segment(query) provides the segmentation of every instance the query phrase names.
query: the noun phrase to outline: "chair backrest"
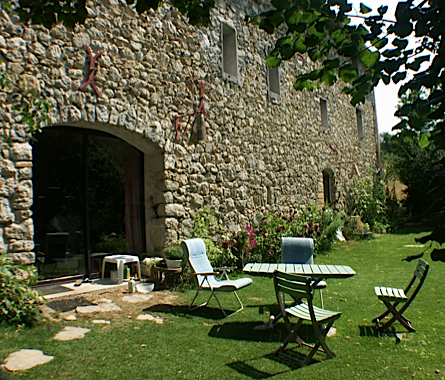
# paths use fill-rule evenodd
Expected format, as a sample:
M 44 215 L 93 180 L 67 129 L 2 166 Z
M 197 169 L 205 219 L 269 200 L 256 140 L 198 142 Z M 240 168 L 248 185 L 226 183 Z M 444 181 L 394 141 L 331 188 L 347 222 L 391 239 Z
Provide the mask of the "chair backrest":
M 422 259 L 419 259 L 418 263 L 414 272 L 413 278 L 412 279 L 405 290 L 405 294 L 406 294 L 414 283 L 417 278 L 419 282 L 416 288 L 413 292 L 410 298 L 413 299 L 416 294 L 417 294 L 424 282 L 429 269 L 429 266 L 427 262 Z
M 191 239 L 185 240 L 181 242 L 181 247 L 191 266 L 195 274 L 196 273 L 208 273 L 214 271 L 212 266 L 209 261 L 207 256 L 205 244 L 203 240 L 198 238 Z
M 288 294 L 294 299 L 306 299 L 312 303 L 313 287 L 312 289 L 311 283 L 312 281 L 310 277 L 305 276 L 286 273 L 278 271 L 275 271 L 273 274 L 275 291 L 277 296 L 278 301 L 281 305 L 282 301 L 280 293 L 284 293 Z
M 313 264 L 314 242 L 312 238 L 296 237 L 283 237 L 281 240 L 281 244 L 282 262 L 285 263 L 308 264 Z

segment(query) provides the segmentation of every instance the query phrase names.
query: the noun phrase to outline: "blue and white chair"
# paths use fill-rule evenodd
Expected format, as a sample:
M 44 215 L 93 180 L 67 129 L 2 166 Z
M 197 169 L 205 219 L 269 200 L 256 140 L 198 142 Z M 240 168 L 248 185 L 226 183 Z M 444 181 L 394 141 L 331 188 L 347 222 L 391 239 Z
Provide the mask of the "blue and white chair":
M 312 238 L 298 237 L 283 237 L 281 240 L 281 245 L 282 263 L 305 264 L 314 264 L 313 258 L 314 254 L 314 242 Z M 326 287 L 326 281 L 319 281 L 316 288 L 320 288 L 320 295 L 322 308 L 324 307 L 323 302 L 322 292 L 322 288 Z
M 190 264 L 198 286 L 196 294 L 191 303 L 188 309 L 193 310 L 203 306 L 207 306 L 213 295 L 218 303 L 225 317 L 230 316 L 242 310 L 243 309 L 243 305 L 236 291 L 249 285 L 253 282 L 251 278 L 242 278 L 234 280 L 230 280 L 226 272 L 223 270 L 223 276 L 227 279 L 218 279 L 217 276 L 219 273 L 215 271 L 209 261 L 207 256 L 205 244 L 203 240 L 199 238 L 189 239 L 181 242 L 181 247 Z M 228 315 L 222 306 L 217 296 L 216 292 L 233 292 L 235 295 L 241 307 L 236 311 Z M 201 290 L 211 291 L 209 299 L 204 303 L 198 306 L 193 307 L 193 304 Z

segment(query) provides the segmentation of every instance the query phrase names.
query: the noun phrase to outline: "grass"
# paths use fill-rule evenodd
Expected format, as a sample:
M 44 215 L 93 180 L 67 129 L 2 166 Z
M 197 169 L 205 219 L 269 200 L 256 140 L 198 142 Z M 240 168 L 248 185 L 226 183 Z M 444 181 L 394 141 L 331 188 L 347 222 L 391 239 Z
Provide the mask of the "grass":
M 296 379 L 346 379 L 356 377 L 378 379 L 445 379 L 445 290 L 443 276 L 445 264 L 426 259 L 432 267 L 421 291 L 404 315 L 410 319 L 417 332 L 405 334 L 401 341 L 393 335 L 378 337 L 373 334 L 371 319 L 383 311 L 384 307 L 374 295 L 374 285 L 405 287 L 412 275 L 416 262 L 401 261 L 406 256 L 419 253 L 419 248 L 408 248 L 403 245 L 414 244 L 414 238 L 420 234 L 379 235 L 374 239 L 336 244 L 330 253 L 316 258 L 316 263 L 349 265 L 358 273 L 352 278 L 328 281 L 328 286 L 323 292 L 326 309 L 342 311 L 342 317 L 334 324 L 338 334 L 328 339 L 328 345 L 338 354 L 336 359 L 328 359 L 323 355 L 315 355 L 316 360 L 304 368 L 295 367 L 271 355 L 284 338 L 286 332 L 281 322 L 273 331 L 253 331 L 254 326 L 268 320 L 270 311 L 276 312 L 273 288 L 271 278 L 253 277 L 253 284 L 239 292 L 245 306 L 243 311 L 229 318 L 222 318 L 214 300 L 210 302 L 212 307 L 189 312 L 186 306 L 194 294 L 192 289 L 184 289 L 174 303 L 150 306 L 145 312 L 164 317 L 163 325 L 129 319 L 126 312 L 106 317 L 112 321 L 110 326 L 93 325 L 86 318 L 71 322 L 45 322 L 33 328 L 18 329 L 0 326 L 0 360 L 4 360 L 9 354 L 23 348 L 41 349 L 45 354 L 56 356 L 53 361 L 24 372 L 9 373 L 0 370 L 0 379 L 116 379 Z M 66 325 L 76 325 L 92 329 L 83 339 L 65 342 L 56 342 L 51 338 Z M 222 295 L 223 303 L 234 309 L 237 305 L 234 296 Z M 404 328 L 396 322 L 394 332 L 405 333 Z M 148 306 L 137 305 L 140 313 Z M 306 352 L 303 347 L 296 350 Z

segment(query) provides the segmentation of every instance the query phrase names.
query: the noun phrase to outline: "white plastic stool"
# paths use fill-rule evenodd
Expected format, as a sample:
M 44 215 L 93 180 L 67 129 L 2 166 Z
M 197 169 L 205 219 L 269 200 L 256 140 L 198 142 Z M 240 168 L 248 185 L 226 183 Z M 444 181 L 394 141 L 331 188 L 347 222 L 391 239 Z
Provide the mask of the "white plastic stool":
M 118 284 L 123 283 L 124 273 L 124 265 L 130 263 L 137 263 L 137 267 L 139 279 L 141 279 L 141 272 L 139 259 L 137 256 L 127 255 L 112 255 L 104 257 L 102 267 L 102 280 L 104 277 L 105 270 L 105 266 L 106 262 L 118 265 L 117 266 L 118 276 L 117 280 Z

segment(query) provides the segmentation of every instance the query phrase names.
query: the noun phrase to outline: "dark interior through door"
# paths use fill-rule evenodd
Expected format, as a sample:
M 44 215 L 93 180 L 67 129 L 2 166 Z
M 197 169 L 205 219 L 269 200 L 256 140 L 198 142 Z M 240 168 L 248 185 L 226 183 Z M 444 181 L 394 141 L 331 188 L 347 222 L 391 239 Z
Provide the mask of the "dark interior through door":
M 33 210 L 35 230 L 36 260 L 40 275 L 45 279 L 51 279 L 69 276 L 82 275 L 92 277 L 100 271 L 100 263 L 104 254 L 123 253 L 141 253 L 131 251 L 133 246 L 139 247 L 144 245 L 142 234 L 130 237 L 132 241 L 128 241 L 126 231 L 131 231 L 130 221 L 139 228 L 143 225 L 142 201 L 143 171 L 142 153 L 123 141 L 111 135 L 87 129 L 60 127 L 50 127 L 37 136 L 38 140 L 33 145 L 34 169 L 34 203 Z

